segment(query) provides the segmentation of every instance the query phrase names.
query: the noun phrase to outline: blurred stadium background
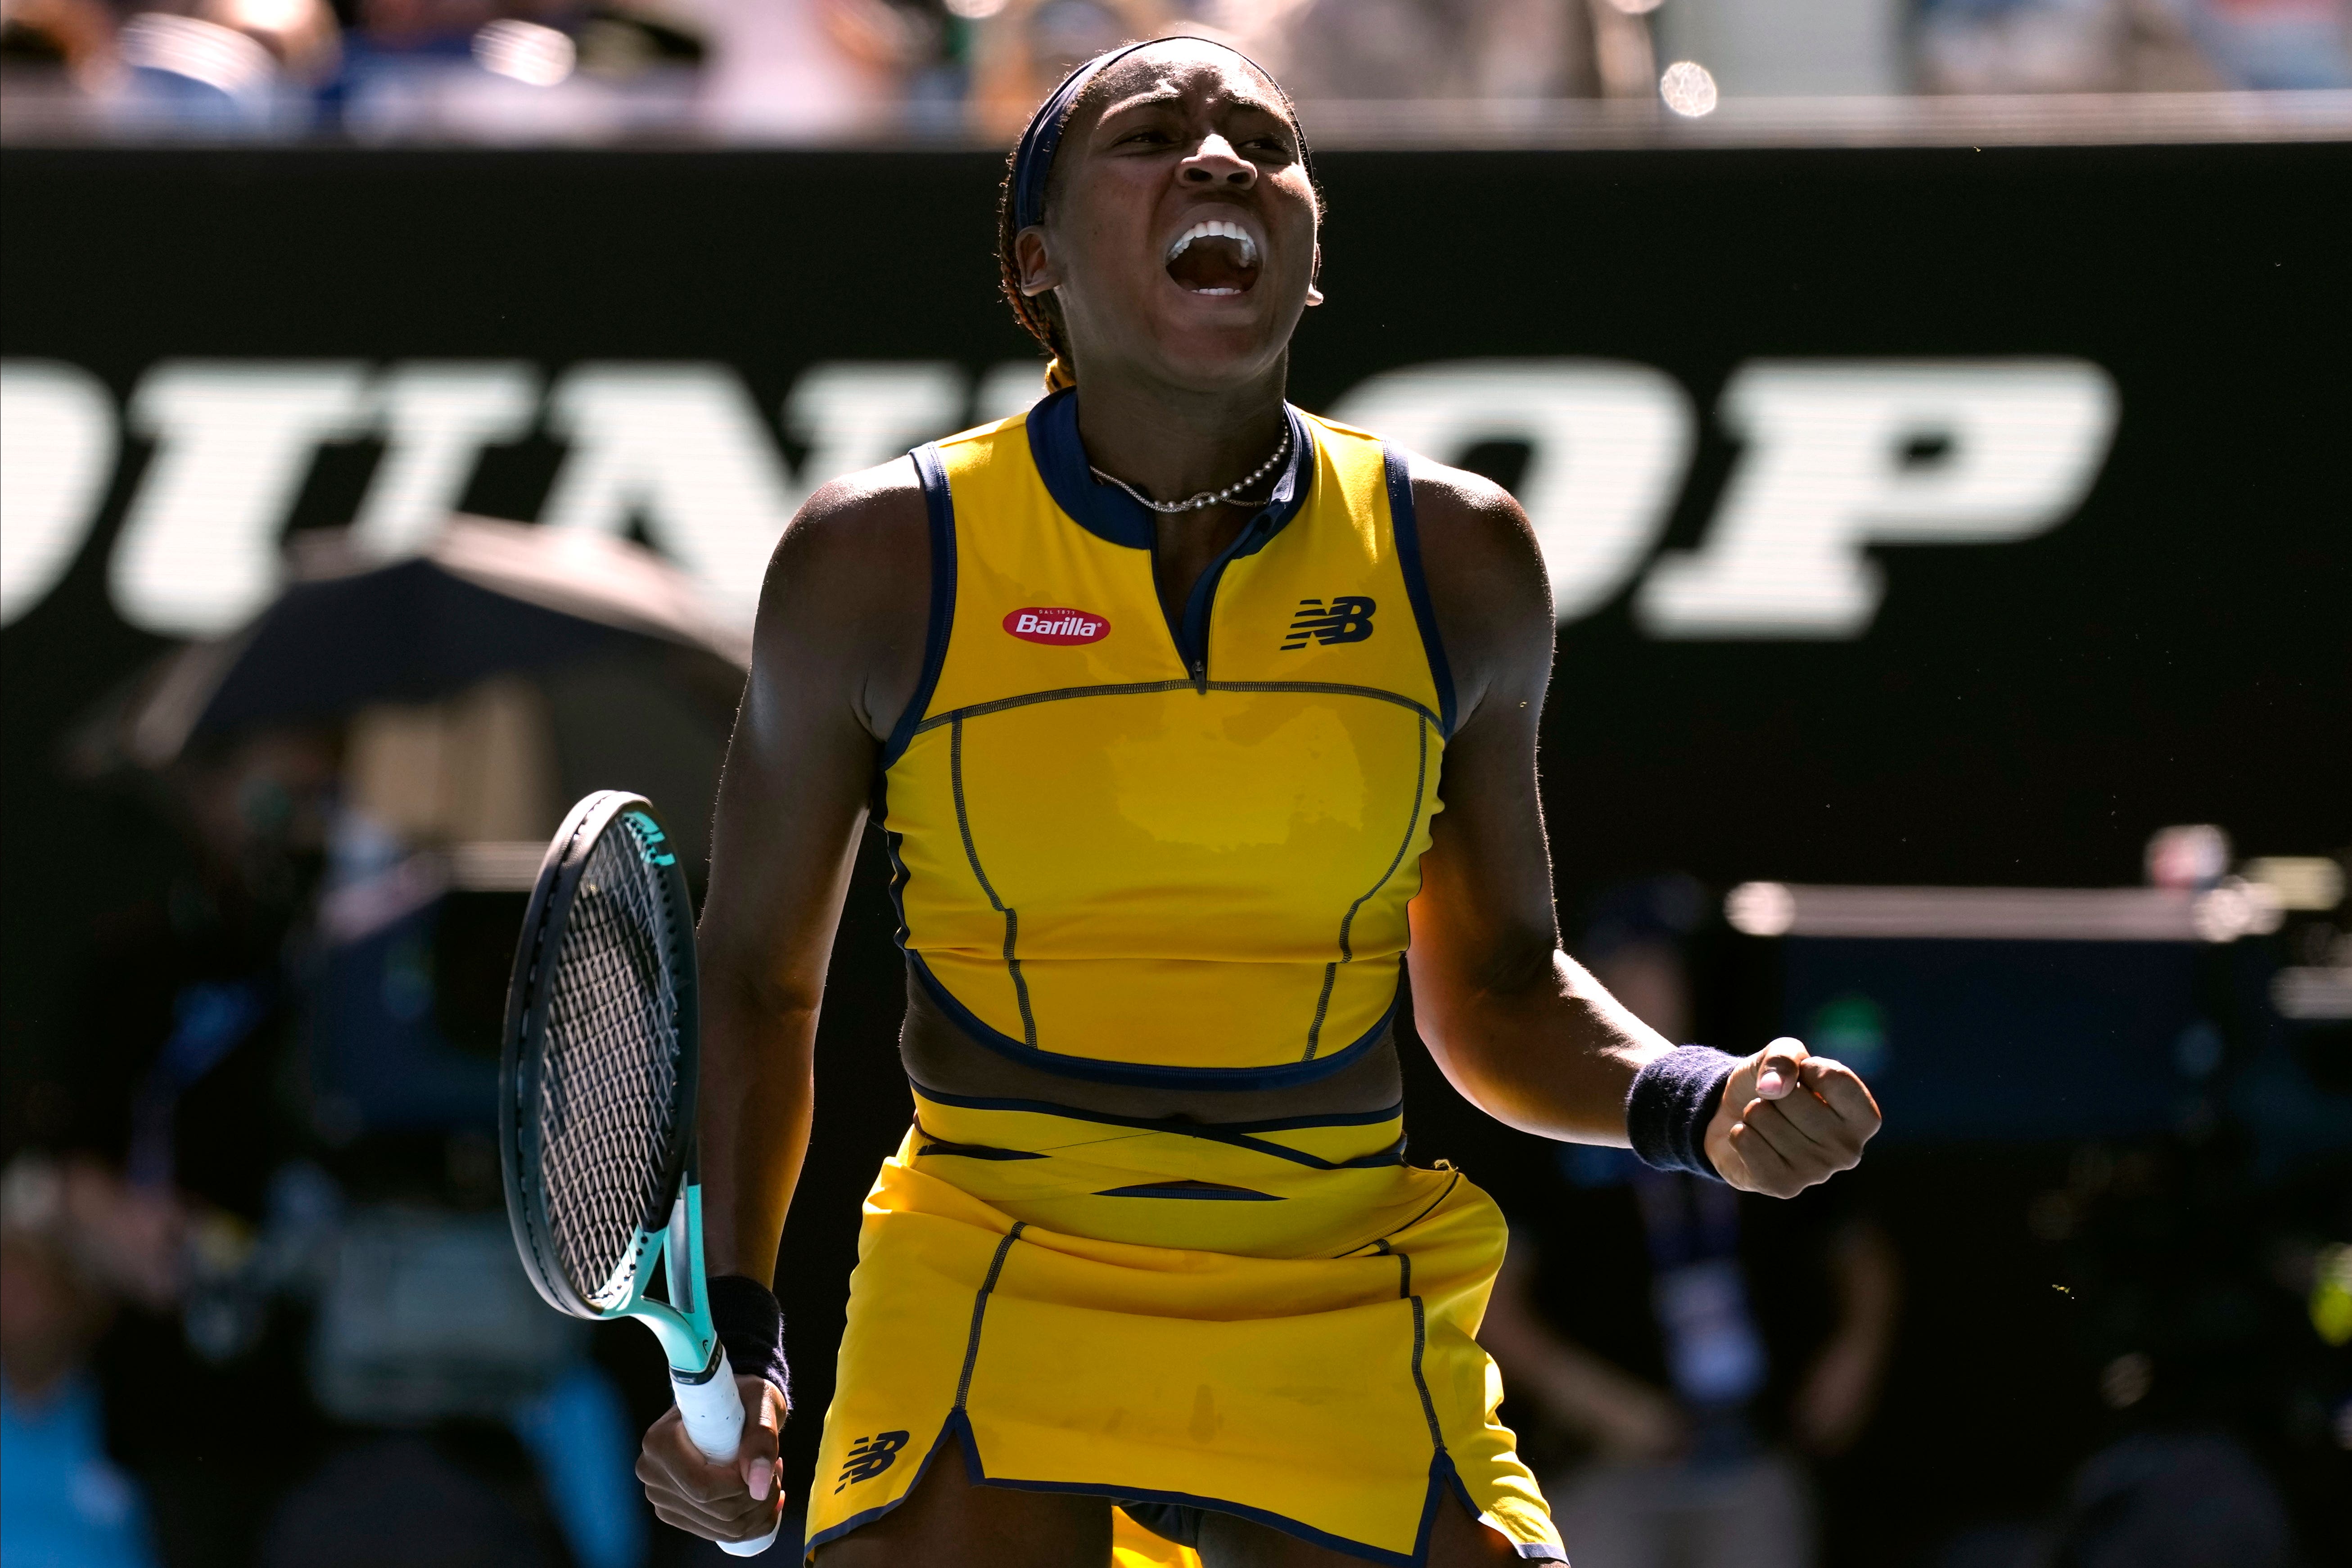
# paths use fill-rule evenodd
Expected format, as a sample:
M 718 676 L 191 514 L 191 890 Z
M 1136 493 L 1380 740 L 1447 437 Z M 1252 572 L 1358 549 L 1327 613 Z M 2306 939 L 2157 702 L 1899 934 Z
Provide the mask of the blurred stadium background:
M 1542 533 L 1561 621 L 1544 785 L 1570 945 L 1664 1028 L 1730 1047 L 1791 1031 L 1864 1068 L 1890 1117 L 1864 1169 L 1791 1205 L 1677 1211 L 1607 1152 L 1540 1148 L 1481 1119 L 1411 1049 L 1415 1157 L 1456 1160 L 1513 1213 L 1516 1250 L 1493 1331 L 1579 1563 L 2030 1568 L 2352 1563 L 2352 614 L 2351 9 L 2338 0 L 0 0 L 0 545 L 8 877 L 0 1000 L 0 1552 L 8 1568 L 486 1563 L 610 1568 L 718 1560 L 643 1511 L 627 1465 L 666 1386 L 642 1333 L 582 1333 L 531 1298 L 508 1242 L 488 1127 L 500 995 L 522 892 L 562 805 L 593 786 L 641 788 L 702 842 L 761 559 L 797 500 L 828 478 L 1033 398 L 1039 365 L 994 299 L 992 213 L 1004 142 L 1064 66 L 1126 36 L 1207 29 L 1266 59 L 1301 99 L 1328 200 L 1327 291 L 1295 350 L 1296 398 L 1511 485 Z M 788 1485 L 805 1491 L 863 1189 L 908 1113 L 892 1046 L 902 990 L 875 854 L 846 914 L 823 1027 L 819 1126 L 779 1274 L 800 1380 Z

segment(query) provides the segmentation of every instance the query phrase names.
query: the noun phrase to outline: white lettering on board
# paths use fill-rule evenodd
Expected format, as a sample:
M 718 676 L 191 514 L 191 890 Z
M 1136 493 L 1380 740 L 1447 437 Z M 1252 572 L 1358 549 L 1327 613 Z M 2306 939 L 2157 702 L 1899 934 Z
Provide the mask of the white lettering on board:
M 1688 460 L 1696 422 L 1686 393 L 1671 378 L 1652 367 L 1622 362 L 1576 359 L 1497 359 L 1416 366 L 1376 375 L 1352 388 L 1330 410 L 1333 419 L 1369 430 L 1443 462 L 1453 463 L 1481 443 L 1516 441 L 1528 445 L 1529 459 L 1516 493 L 1534 529 L 1551 584 L 1556 618 L 1564 624 L 1589 614 L 1612 598 L 1649 552 L 1664 523 Z
M 1637 591 L 1634 612 L 1644 629 L 1659 637 L 1856 637 L 1867 631 L 1885 592 L 1882 570 L 1864 551 L 1877 543 L 1979 543 L 2025 539 L 2057 525 L 2075 509 L 2099 471 L 2117 419 L 2114 383 L 2099 366 L 2075 359 L 1999 362 L 1754 362 L 1738 368 L 1723 392 L 1717 416 L 1748 447 L 1730 479 L 1701 551 L 1664 555 Z
M 386 447 L 353 521 L 353 540 L 370 553 L 390 558 L 422 549 L 459 506 L 483 446 L 520 440 L 536 424 L 541 383 L 535 368 L 522 363 L 417 361 L 394 365 L 371 389 L 376 416 L 382 422 Z
M 157 445 L 115 542 L 110 563 L 112 598 L 130 624 L 164 635 L 210 637 L 236 628 L 269 601 L 281 577 L 280 535 L 319 444 L 365 433 L 367 373 L 357 363 L 307 361 L 179 361 L 159 363 L 143 377 L 130 401 L 129 424 Z
M 317 445 L 381 433 L 386 448 L 353 521 L 359 542 L 387 558 L 421 547 L 462 498 L 483 447 L 530 435 L 535 414 L 569 448 L 540 512 L 544 524 L 621 535 L 633 522 L 704 584 L 719 614 L 748 621 L 773 542 L 792 512 L 823 482 L 888 459 L 965 419 L 1001 417 L 1038 395 L 1034 362 L 992 366 L 976 387 L 951 363 L 853 362 L 814 365 L 798 377 L 781 411 L 783 432 L 807 454 L 794 468 L 731 367 L 711 363 L 587 363 L 567 372 L 540 406 L 537 372 L 514 362 L 402 361 L 372 377 L 359 364 L 311 361 L 190 361 L 154 365 L 131 396 L 129 426 L 157 442 L 115 542 L 110 580 L 118 609 L 131 624 L 169 635 L 219 635 L 264 605 L 281 577 L 281 537 Z M 2098 473 L 2118 417 L 2116 390 L 2104 371 L 2078 359 L 2007 361 L 1756 361 L 1735 371 L 1718 405 L 1724 426 L 1744 447 L 1700 548 L 1659 556 L 1633 597 L 1638 625 L 1664 638 L 1853 638 L 1866 633 L 1885 594 L 1876 545 L 2020 540 L 2057 526 L 2079 503 Z M 1332 414 L 1446 461 L 1484 442 L 1525 441 L 1530 458 L 1517 491 L 1535 527 L 1563 625 L 1610 604 L 1653 553 L 1688 466 L 1695 423 L 1686 395 L 1669 376 L 1640 363 L 1581 359 L 1495 359 L 1411 366 L 1369 378 L 1338 401 Z M 15 620 L 54 589 L 83 546 L 118 458 L 115 420 L 103 385 L 73 365 L 16 360 L 0 368 L 6 439 L 0 619 Z
M 119 434 L 113 397 L 95 376 L 77 366 L 47 361 L 13 360 L 0 365 L 0 625 L 9 624 L 45 597 L 73 565 L 115 467 Z

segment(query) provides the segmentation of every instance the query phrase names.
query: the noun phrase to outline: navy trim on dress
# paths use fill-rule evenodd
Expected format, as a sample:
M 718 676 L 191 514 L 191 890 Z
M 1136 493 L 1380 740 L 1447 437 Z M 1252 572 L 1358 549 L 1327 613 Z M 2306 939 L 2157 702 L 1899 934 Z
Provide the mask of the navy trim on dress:
M 1197 1183 L 1139 1184 L 1098 1192 L 1094 1196 L 1186 1200 L 1244 1201 L 1284 1201 L 1276 1195 L 1244 1188 Z
M 995 1162 L 1037 1160 L 1047 1156 L 1034 1152 L 1012 1150 L 992 1146 L 955 1143 L 943 1141 L 931 1141 L 924 1143 L 916 1151 L 918 1157 L 937 1156 L 950 1156 Z
M 894 763 L 912 742 L 935 691 L 947 655 L 956 601 L 957 557 L 951 490 L 936 444 L 926 444 L 910 453 L 925 496 L 930 548 L 930 589 L 924 658 L 918 686 L 892 731 L 878 764 L 883 771 Z
M 1188 679 L 1169 679 L 1160 681 L 1119 683 L 1055 689 L 987 700 L 930 716 L 915 727 L 918 734 L 948 725 L 1037 703 L 1088 698 L 1140 695 L 1187 689 L 1229 692 L 1318 692 L 1388 702 L 1426 718 L 1432 724 L 1442 724 L 1442 716 L 1411 699 L 1383 689 L 1333 682 L 1297 681 L 1207 681 L 1205 685 Z
M 919 1486 L 950 1437 L 961 1443 L 969 1481 L 1007 1489 L 1102 1497 L 1117 1507 L 1134 1502 L 1163 1508 L 1217 1512 L 1251 1521 L 1358 1560 L 1405 1568 L 1424 1568 L 1436 1508 L 1444 1495 L 1454 1495 L 1475 1520 L 1480 1516 L 1449 1456 L 1442 1453 L 1433 1460 L 1414 1553 L 1394 1553 L 1328 1533 L 1271 1511 L 1184 1492 L 1144 1490 L 1105 1484 L 1024 1481 L 989 1476 L 982 1467 L 968 1412 L 960 1406 L 951 1410 L 919 1465 L 914 1478 L 898 1499 L 861 1511 L 807 1540 L 803 1550 L 807 1555 L 896 1510 Z M 1521 1561 L 1568 1563 L 1565 1554 L 1545 1543 L 1511 1543 Z M 1160 1532 L 1130 1510 L 1130 1517 L 1155 1533 Z
M 911 877 L 902 858 L 899 847 L 905 835 L 887 828 L 887 799 L 877 799 L 872 816 L 873 825 L 881 834 L 885 854 L 891 871 L 887 890 L 897 920 L 894 940 L 903 952 L 911 934 L 903 901 L 903 889 Z
M 1409 461 L 1399 447 L 1385 446 L 1384 465 L 1399 563 L 1424 646 L 1426 661 L 1440 700 L 1443 735 L 1451 740 L 1457 717 L 1455 691 L 1427 584 L 1412 495 Z
M 961 1433 L 968 1449 L 971 1442 L 964 1410 L 953 1407 L 922 1458 L 906 1489 L 896 1500 L 861 1510 L 803 1542 L 802 1562 L 813 1558 L 817 1550 L 894 1511 L 919 1488 L 949 1438 Z M 820 1476 L 813 1484 L 821 1485 L 824 1479 Z
M 919 952 L 908 949 L 905 954 L 915 976 L 950 1020 L 978 1043 L 1008 1058 L 1061 1077 L 1096 1082 L 1163 1088 L 1243 1091 L 1297 1086 L 1329 1077 L 1363 1057 L 1389 1031 L 1402 1001 L 1402 963 L 1397 991 L 1387 1009 L 1369 1030 L 1345 1048 L 1330 1055 L 1258 1068 L 1192 1068 L 1105 1061 L 1042 1049 L 1000 1033 L 972 1013 L 932 973 Z
M 1066 388 L 1049 395 L 1031 408 L 1025 425 L 1032 456 L 1045 489 L 1063 511 L 1091 532 L 1111 543 L 1150 551 L 1156 538 L 1155 515 L 1117 487 L 1094 479 L 1078 429 L 1076 391 Z M 1260 549 L 1301 510 L 1311 487 L 1315 445 L 1310 428 L 1297 409 L 1284 405 L 1293 441 L 1290 458 L 1283 472 L 1276 477 L 1269 503 L 1244 531 L 1230 556 L 1238 557 Z

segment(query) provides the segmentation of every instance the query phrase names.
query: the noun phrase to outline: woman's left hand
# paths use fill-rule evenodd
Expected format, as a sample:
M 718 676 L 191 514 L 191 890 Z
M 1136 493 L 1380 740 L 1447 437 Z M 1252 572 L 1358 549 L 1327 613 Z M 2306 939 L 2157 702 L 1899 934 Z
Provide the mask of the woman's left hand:
M 1724 1180 L 1736 1188 L 1787 1198 L 1856 1164 L 1868 1140 L 1878 1131 L 1882 1118 L 1875 1101 L 1857 1074 L 1834 1059 L 1811 1057 L 1801 1041 L 1783 1037 L 1741 1062 L 1727 1081 L 1719 1106 L 1704 1136 L 1706 1153 Z

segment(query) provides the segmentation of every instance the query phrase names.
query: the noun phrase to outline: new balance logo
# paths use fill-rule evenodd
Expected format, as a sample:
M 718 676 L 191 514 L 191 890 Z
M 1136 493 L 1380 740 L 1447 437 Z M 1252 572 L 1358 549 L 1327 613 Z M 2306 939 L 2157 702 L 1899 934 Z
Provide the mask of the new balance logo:
M 872 1479 L 888 1469 L 909 1439 L 909 1432 L 899 1430 L 881 1433 L 870 1437 L 861 1436 L 856 1440 L 843 1467 L 842 1477 L 835 1489 L 836 1493 L 852 1483 Z
M 1359 642 L 1371 636 L 1375 602 L 1367 596 L 1339 596 L 1327 603 L 1319 598 L 1302 599 L 1281 651 L 1294 651 L 1304 647 L 1310 638 L 1323 645 Z

